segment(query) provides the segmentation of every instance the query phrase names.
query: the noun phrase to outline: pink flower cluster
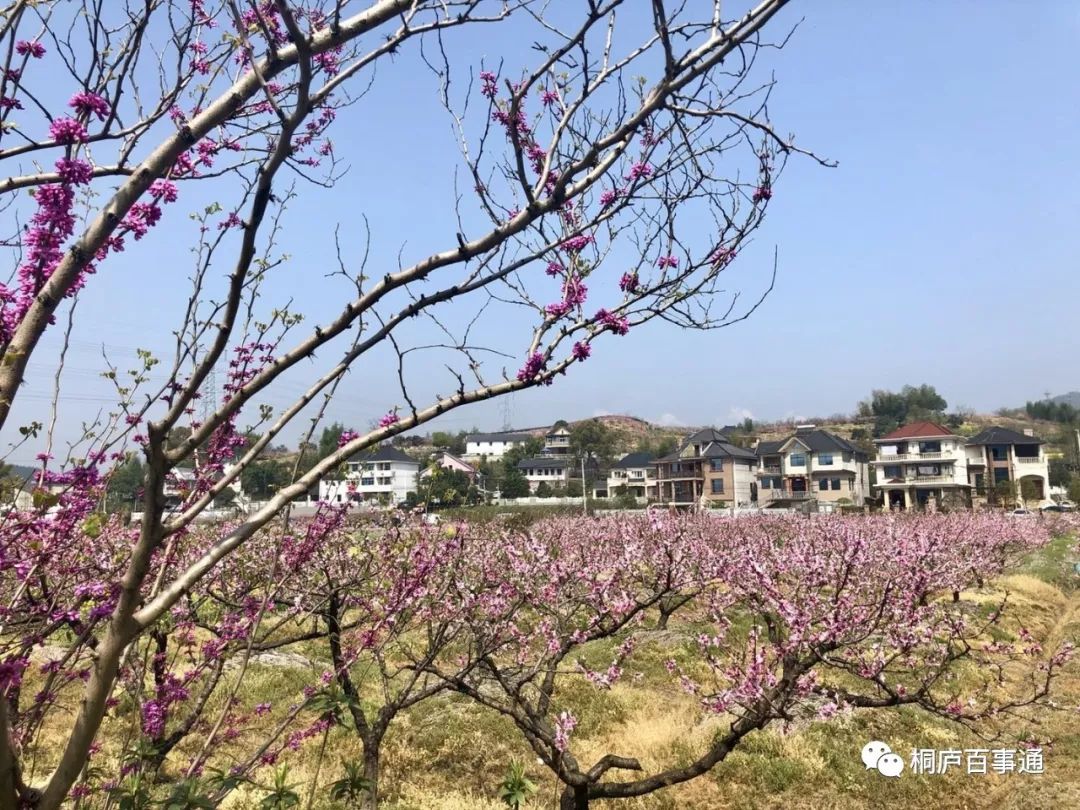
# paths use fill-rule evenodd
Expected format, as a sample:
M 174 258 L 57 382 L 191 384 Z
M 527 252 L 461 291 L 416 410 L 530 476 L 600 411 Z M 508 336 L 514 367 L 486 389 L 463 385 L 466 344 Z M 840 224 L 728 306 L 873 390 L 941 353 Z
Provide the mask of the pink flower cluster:
M 618 335 L 622 336 L 627 334 L 630 327 L 628 319 L 624 316 L 618 315 L 605 309 L 601 309 L 594 315 L 593 321 L 605 329 L 613 332 Z
M 537 352 L 530 355 L 527 359 L 525 364 L 519 371 L 517 375 L 518 380 L 524 382 L 532 381 L 539 377 L 546 369 L 547 365 L 547 361 L 543 354 Z

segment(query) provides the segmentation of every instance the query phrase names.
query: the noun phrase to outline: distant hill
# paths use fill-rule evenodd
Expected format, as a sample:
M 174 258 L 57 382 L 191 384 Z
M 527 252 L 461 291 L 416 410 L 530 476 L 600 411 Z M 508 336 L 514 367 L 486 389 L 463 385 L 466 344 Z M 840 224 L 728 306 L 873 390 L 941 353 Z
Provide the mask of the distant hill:
M 1050 401 L 1054 403 L 1064 403 L 1076 408 L 1080 408 L 1080 391 L 1074 391 L 1053 397 Z

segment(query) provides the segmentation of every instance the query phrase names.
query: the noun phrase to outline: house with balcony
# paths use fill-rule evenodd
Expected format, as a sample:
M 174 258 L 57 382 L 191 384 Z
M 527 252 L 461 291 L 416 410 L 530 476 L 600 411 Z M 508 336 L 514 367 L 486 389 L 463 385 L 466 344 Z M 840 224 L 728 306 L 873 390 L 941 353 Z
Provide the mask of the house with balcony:
M 467 435 L 465 458 L 470 461 L 477 461 L 482 459 L 495 460 L 501 459 L 511 448 L 524 444 L 533 438 L 532 433 L 514 432 L 504 432 L 500 433 L 484 433 Z
M 651 453 L 641 452 L 633 452 L 625 455 L 611 466 L 607 473 L 605 481 L 598 483 L 594 491 L 599 498 L 601 490 L 605 491 L 603 497 L 617 497 L 625 493 L 639 499 L 656 499 L 657 494 L 655 458 Z
M 674 453 L 655 460 L 653 464 L 656 471 L 656 500 L 678 507 L 745 506 L 753 503 L 757 457 L 753 451 L 730 444 L 725 433 L 709 428 L 690 435 Z
M 758 504 L 767 507 L 789 507 L 803 505 L 852 505 L 861 506 L 870 495 L 868 455 L 847 440 L 831 432 L 812 425 L 798 426 L 795 433 L 781 440 L 759 442 L 755 449 L 758 464 L 756 471 Z
M 1021 433 L 1002 427 L 989 427 L 966 441 L 968 477 L 976 500 L 988 499 L 989 495 L 1001 493 L 1004 485 L 1009 497 L 1031 505 L 1042 505 L 1049 500 L 1049 462 L 1043 450 L 1043 442 L 1030 431 Z
M 908 510 L 914 508 L 926 508 L 932 501 L 936 507 L 948 502 L 970 504 L 972 485 L 969 475 L 969 461 L 968 448 L 964 438 L 933 422 L 921 421 L 904 426 L 876 440 L 876 456 L 873 463 L 876 475 L 875 492 L 883 498 L 883 508 Z
M 543 453 L 546 455 L 567 455 L 571 453 L 570 442 L 570 431 L 566 427 L 560 426 L 546 433 L 544 437 L 544 448 Z
M 573 460 L 568 457 L 550 456 L 523 458 L 516 466 L 529 483 L 530 492 L 535 493 L 541 482 L 553 487 L 565 487 L 570 479 L 570 471 Z
M 323 480 L 319 487 L 319 499 L 337 503 L 371 501 L 396 505 L 404 501 L 410 492 L 416 493 L 421 464 L 405 453 L 391 446 L 385 446 L 353 457 L 347 464 L 347 471 L 341 480 Z

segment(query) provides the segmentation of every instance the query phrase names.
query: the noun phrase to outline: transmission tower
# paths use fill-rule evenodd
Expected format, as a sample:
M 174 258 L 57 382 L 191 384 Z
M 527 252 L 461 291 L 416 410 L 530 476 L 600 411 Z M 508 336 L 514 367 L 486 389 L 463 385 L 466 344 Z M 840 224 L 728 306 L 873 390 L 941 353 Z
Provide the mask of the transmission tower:
M 204 423 L 210 419 L 212 415 L 216 412 L 218 407 L 217 389 L 216 368 L 211 368 L 204 382 L 201 393 L 201 421 Z
M 512 398 L 513 394 L 511 393 L 503 396 L 502 409 L 502 430 L 507 433 L 511 428 Z

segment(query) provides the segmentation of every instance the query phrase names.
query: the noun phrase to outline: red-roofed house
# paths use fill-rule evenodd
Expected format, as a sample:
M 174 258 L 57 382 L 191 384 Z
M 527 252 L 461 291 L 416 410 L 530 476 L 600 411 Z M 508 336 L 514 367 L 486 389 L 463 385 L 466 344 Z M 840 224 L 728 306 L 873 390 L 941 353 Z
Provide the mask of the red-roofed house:
M 877 450 L 873 464 L 876 471 L 875 491 L 883 496 L 883 503 L 886 508 L 897 509 L 925 508 L 932 499 L 939 507 L 945 500 L 971 504 L 971 488 L 968 471 L 968 458 L 964 438 L 935 423 L 923 421 L 906 425 L 876 440 Z

